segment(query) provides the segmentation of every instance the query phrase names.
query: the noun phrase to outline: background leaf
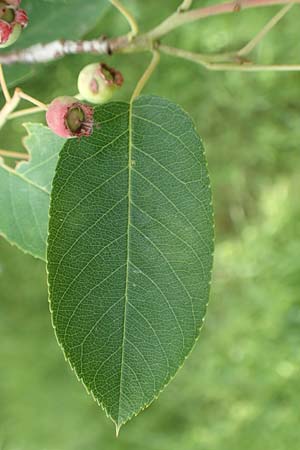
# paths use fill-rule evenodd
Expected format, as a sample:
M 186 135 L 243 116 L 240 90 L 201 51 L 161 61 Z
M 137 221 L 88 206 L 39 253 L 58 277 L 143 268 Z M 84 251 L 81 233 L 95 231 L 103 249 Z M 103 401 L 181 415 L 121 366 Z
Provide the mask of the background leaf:
M 23 48 L 36 43 L 45 43 L 55 39 L 78 39 L 94 26 L 110 4 L 107 0 L 73 0 L 23 0 L 22 7 L 28 12 L 30 23 L 24 32 L 18 44 Z
M 49 195 L 53 176 L 59 153 L 65 140 L 55 135 L 46 127 L 40 124 L 27 124 L 26 128 L 29 134 L 23 141 L 30 155 L 30 161 L 19 163 L 15 170 L 0 164 L 0 210 L 4 212 L 0 216 L 0 234 L 24 251 L 45 260 L 45 252 L 48 224 Z
M 105 12 L 110 3 L 106 0 L 53 0 L 49 1 L 45 0 L 23 0 L 22 7 L 27 11 L 29 18 L 29 25 L 23 32 L 21 37 L 12 48 L 7 50 L 23 48 L 40 43 L 46 43 L 58 39 L 79 39 L 96 25 L 98 20 Z M 13 84 L 18 81 L 26 79 L 35 74 L 39 66 L 23 65 L 8 66 L 5 70 L 9 83 Z
M 208 301 L 213 249 L 213 223 L 210 188 L 202 144 L 188 115 L 168 100 L 152 96 L 139 98 L 131 106 L 125 103 L 112 103 L 96 109 L 96 120 L 102 127 L 87 139 L 68 141 L 62 150 L 53 184 L 50 212 L 48 259 L 50 298 L 57 337 L 78 376 L 116 424 L 117 429 L 151 402 L 175 374 L 192 348 L 199 333 Z

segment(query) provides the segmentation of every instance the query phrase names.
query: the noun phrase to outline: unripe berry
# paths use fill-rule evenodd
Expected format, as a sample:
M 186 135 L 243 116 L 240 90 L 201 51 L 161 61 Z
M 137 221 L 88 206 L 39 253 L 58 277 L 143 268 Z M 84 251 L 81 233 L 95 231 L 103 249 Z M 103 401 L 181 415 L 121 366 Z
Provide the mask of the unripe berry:
M 56 98 L 52 101 L 48 108 L 46 115 L 47 124 L 52 131 L 58 135 L 65 138 L 87 136 L 92 134 L 94 122 L 93 117 L 94 111 L 92 107 L 79 102 L 77 98 L 66 96 Z
M 7 0 L 0 2 L 0 48 L 7 47 L 12 44 L 17 40 L 20 35 L 23 28 L 27 26 L 28 22 L 28 18 L 27 14 L 24 10 L 19 8 L 20 2 L 22 0 Z
M 107 102 L 112 96 L 115 90 L 123 84 L 123 77 L 121 73 L 103 63 L 95 63 L 86 66 L 81 71 L 78 78 L 78 89 L 81 96 L 88 101 L 95 104 L 99 104 Z

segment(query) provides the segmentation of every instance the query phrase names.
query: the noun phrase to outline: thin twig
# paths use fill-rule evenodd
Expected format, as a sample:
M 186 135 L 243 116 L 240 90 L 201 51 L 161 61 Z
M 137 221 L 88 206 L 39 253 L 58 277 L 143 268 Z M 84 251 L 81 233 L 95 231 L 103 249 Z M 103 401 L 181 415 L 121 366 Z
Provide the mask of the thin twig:
M 240 50 L 237 53 L 237 55 L 242 56 L 244 56 L 250 53 L 267 34 L 286 14 L 294 5 L 294 3 L 290 3 L 283 7 L 264 27 L 251 41 Z
M 218 4 L 196 9 L 179 14 L 173 14 L 154 29 L 148 33 L 148 37 L 155 40 L 159 39 L 173 30 L 185 24 L 194 22 L 198 20 L 227 13 L 238 12 L 245 9 L 270 6 L 291 3 L 300 3 L 300 0 L 235 0 L 230 2 Z
M 16 89 L 13 96 L 10 101 L 7 102 L 4 106 L 0 112 L 0 130 L 6 121 L 8 116 L 16 109 L 21 99 L 19 95 L 19 91 L 20 90 Z
M 221 71 L 219 70 L 228 71 L 245 71 L 249 72 L 258 71 L 300 71 L 300 65 L 268 65 L 256 64 L 248 62 L 239 61 L 233 62 L 215 62 L 216 58 L 221 58 L 219 57 L 223 55 L 212 55 L 211 57 L 197 53 L 164 45 L 160 45 L 159 50 L 166 54 L 185 59 L 203 66 L 207 69 L 212 70 Z
M 38 107 L 42 110 L 46 111 L 48 110 L 48 106 L 47 105 L 43 103 L 31 96 L 25 93 L 21 90 L 18 90 L 20 98 L 30 102 Z
M 131 98 L 131 102 L 137 97 L 138 97 L 146 84 L 154 71 L 158 64 L 160 59 L 160 55 L 158 51 L 153 49 L 152 56 L 153 54 L 152 59 L 149 65 L 141 78 L 137 84 L 137 85 L 133 93 Z
M 221 71 L 234 71 L 253 72 L 262 71 L 291 72 L 300 72 L 300 64 L 296 65 L 286 65 L 282 64 L 280 65 L 272 64 L 268 65 L 248 63 L 239 65 L 238 64 L 222 63 L 207 63 L 206 68 L 210 70 Z
M 206 66 L 207 63 L 206 56 L 199 53 L 196 53 L 181 49 L 161 44 L 159 47 L 160 52 L 164 53 L 168 55 L 184 59 Z
M 20 88 L 16 88 L 13 97 L 7 102 L 6 103 L 0 112 L 0 130 L 11 115 L 12 115 L 14 111 L 17 107 L 22 99 L 28 101 L 32 103 L 37 107 L 44 111 L 48 109 L 47 105 L 41 102 L 27 94 L 23 92 Z
M 0 63 L 0 85 L 2 89 L 4 97 L 6 101 L 7 102 L 11 100 L 11 98 L 6 82 L 3 71 L 2 65 Z
M 180 6 L 179 6 L 177 11 L 180 13 L 184 12 L 190 9 L 192 5 L 193 1 L 194 0 L 183 0 Z
M 19 111 L 11 113 L 8 117 L 7 120 L 16 119 L 14 118 L 22 117 L 26 115 L 34 114 L 40 112 L 44 111 L 44 108 L 42 108 L 35 106 L 35 107 L 23 109 Z
M 130 34 L 131 38 L 137 35 L 139 31 L 137 23 L 134 18 L 131 14 L 119 1 L 120 0 L 110 0 L 110 3 L 117 8 L 127 21 L 129 25 L 131 30 Z
M 8 158 L 16 159 L 29 160 L 29 155 L 26 153 L 22 153 L 6 150 L 4 150 L 0 149 L 0 156 Z

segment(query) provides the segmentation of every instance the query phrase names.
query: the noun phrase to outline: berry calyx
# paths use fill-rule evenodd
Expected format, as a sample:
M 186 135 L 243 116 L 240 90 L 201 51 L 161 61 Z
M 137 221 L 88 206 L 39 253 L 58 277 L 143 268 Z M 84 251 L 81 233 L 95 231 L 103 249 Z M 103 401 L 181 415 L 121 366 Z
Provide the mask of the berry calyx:
M 79 101 L 75 97 L 64 96 L 63 97 L 59 97 L 53 100 L 49 106 L 46 115 L 47 123 L 50 129 L 56 134 L 65 138 L 87 136 L 92 134 L 94 123 L 93 117 L 94 111 L 92 107 L 84 104 Z
M 20 25 L 21 25 L 22 28 L 24 28 L 27 26 L 28 22 L 28 17 L 26 11 L 22 9 L 17 9 L 15 15 L 15 22 Z
M 95 63 L 86 66 L 81 71 L 78 78 L 78 89 L 81 96 L 86 100 L 95 104 L 99 104 L 107 102 L 112 96 L 115 90 L 123 85 L 123 77 L 121 73 L 113 68 L 110 67 L 104 63 Z
M 8 0 L 0 2 L 0 48 L 7 47 L 12 44 L 17 40 L 20 35 L 23 28 L 27 26 L 28 22 L 28 18 L 27 14 L 25 10 L 19 8 L 21 0 Z

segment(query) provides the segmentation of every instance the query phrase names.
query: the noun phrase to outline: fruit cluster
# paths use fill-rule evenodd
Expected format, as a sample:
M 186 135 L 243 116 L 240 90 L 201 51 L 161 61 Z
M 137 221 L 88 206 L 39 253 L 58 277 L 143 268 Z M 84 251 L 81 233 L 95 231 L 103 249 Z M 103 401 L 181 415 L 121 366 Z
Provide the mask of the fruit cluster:
M 46 116 L 47 123 L 50 129 L 55 133 L 64 138 L 86 136 L 90 135 L 93 130 L 93 107 L 80 102 L 76 97 L 63 96 L 54 99 L 48 108 Z M 101 104 L 107 102 L 112 96 L 115 90 L 123 84 L 123 78 L 122 74 L 104 63 L 96 63 L 88 65 L 81 70 L 78 79 L 79 98 L 94 104 Z
M 54 99 L 49 106 L 46 115 L 47 124 L 53 132 L 65 138 L 73 137 L 88 136 L 92 133 L 94 126 L 94 119 L 93 121 L 94 110 L 92 106 L 82 103 L 79 99 L 86 101 L 93 104 L 100 104 L 108 101 L 112 96 L 115 90 L 123 85 L 123 78 L 122 74 L 104 63 L 96 63 L 85 66 L 81 71 L 78 78 L 78 89 L 79 93 L 78 98 L 74 97 L 65 96 Z M 28 23 L 28 17 L 26 11 L 20 8 L 21 0 L 0 0 L 0 48 L 8 47 L 16 41 Z
M 21 33 L 22 29 L 26 27 L 28 23 L 28 17 L 26 11 L 20 8 L 21 0 L 6 0 L 0 2 L 0 48 L 8 47 L 12 44 L 17 40 Z

